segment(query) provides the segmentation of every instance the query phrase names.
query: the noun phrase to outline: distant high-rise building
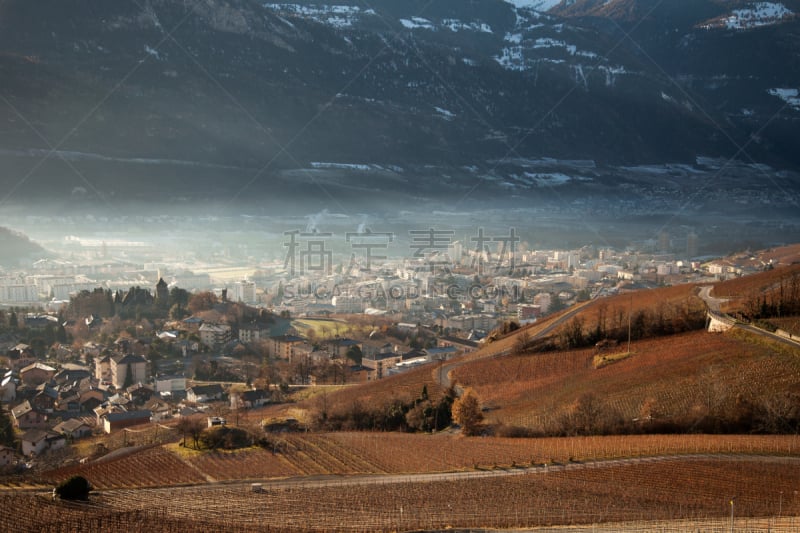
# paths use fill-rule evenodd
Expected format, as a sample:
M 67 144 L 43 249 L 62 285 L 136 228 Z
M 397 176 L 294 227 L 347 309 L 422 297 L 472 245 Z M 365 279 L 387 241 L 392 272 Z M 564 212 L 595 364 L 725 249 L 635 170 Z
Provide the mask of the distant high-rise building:
M 232 294 L 232 300 L 236 302 L 250 303 L 248 304 L 256 303 L 256 284 L 252 281 L 242 280 L 234 283 Z
M 686 249 L 687 257 L 690 260 L 698 256 L 698 235 L 692 231 L 687 236 L 687 245 Z

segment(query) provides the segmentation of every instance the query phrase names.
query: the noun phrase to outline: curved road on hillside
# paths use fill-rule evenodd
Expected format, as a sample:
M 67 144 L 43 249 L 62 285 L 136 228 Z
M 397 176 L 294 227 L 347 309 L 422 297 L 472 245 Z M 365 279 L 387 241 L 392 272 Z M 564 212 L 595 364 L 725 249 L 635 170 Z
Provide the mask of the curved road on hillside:
M 727 302 L 729 299 L 716 298 L 711 296 L 710 291 L 715 287 L 712 285 L 707 285 L 700 288 L 698 295 L 706 304 L 709 310 L 716 313 L 721 313 L 721 304 Z
M 795 348 L 800 348 L 800 342 L 784 337 L 763 329 L 742 322 L 734 321 L 732 326 L 778 342 L 787 346 Z M 717 315 L 722 318 L 731 318 L 721 312 L 721 304 L 729 300 L 710 296 L 710 292 L 714 287 L 711 285 L 701 287 L 698 294 L 705 302 L 710 313 Z
M 445 364 L 435 370 L 435 378 L 439 384 L 447 388 L 451 387 L 451 382 L 450 373 L 455 369 L 465 364 L 484 359 L 506 356 L 512 354 L 513 348 L 508 348 L 492 351 L 492 343 L 481 349 L 487 352 L 479 357 L 464 360 L 456 361 Z M 567 311 L 562 315 L 554 320 L 540 331 L 534 334 L 529 337 L 529 342 L 535 341 L 544 337 L 582 310 L 590 301 L 575 306 Z M 461 394 L 460 387 L 456 386 L 456 393 Z

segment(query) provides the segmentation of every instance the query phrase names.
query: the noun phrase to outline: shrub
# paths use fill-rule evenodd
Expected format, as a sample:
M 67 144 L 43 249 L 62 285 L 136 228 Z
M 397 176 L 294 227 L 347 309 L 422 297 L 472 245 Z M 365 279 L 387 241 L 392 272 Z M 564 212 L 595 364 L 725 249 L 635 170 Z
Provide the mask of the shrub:
M 54 489 L 55 495 L 64 500 L 79 500 L 84 501 L 88 500 L 89 493 L 92 489 L 88 480 L 81 476 L 74 476 L 60 484 Z
M 200 435 L 199 439 L 202 446 L 209 449 L 234 449 L 246 447 L 252 445 L 252 440 L 251 436 L 246 430 L 239 428 L 224 426 L 214 426 L 203 431 Z

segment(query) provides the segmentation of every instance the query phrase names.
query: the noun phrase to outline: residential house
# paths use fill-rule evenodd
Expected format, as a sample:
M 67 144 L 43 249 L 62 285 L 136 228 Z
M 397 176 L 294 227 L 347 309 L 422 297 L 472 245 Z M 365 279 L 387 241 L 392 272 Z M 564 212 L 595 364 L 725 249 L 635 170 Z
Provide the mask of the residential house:
M 195 403 L 204 403 L 222 399 L 224 392 L 220 384 L 210 384 L 208 385 L 196 385 L 187 389 L 187 401 Z
M 152 413 L 148 410 L 113 412 L 106 414 L 103 418 L 103 428 L 106 433 L 111 433 L 117 430 L 133 426 L 149 423 L 151 420 Z
M 20 370 L 20 378 L 23 384 L 34 387 L 51 380 L 56 373 L 56 369 L 40 362 L 36 362 L 25 367 Z
M 95 378 L 101 382 L 111 383 L 113 377 L 111 369 L 111 354 L 107 354 L 95 360 Z
M 14 426 L 19 429 L 42 428 L 47 427 L 47 415 L 44 413 L 34 409 L 28 400 L 27 400 L 19 405 L 11 409 L 11 412 Z
M 186 318 L 182 320 L 183 327 L 188 330 L 196 333 L 204 322 L 201 318 L 193 316 Z
M 171 376 L 160 376 L 155 378 L 155 392 L 157 393 L 182 391 L 186 391 L 186 376 L 173 375 Z
M 456 337 L 446 336 L 441 336 L 438 340 L 439 347 L 452 347 L 456 348 L 457 352 L 462 354 L 474 352 L 478 349 L 479 345 L 476 341 L 468 339 L 464 339 Z
M 4 469 L 14 464 L 15 458 L 15 452 L 12 448 L 5 446 L 0 445 L 0 470 Z
M 22 359 L 33 358 L 34 354 L 32 349 L 29 345 L 22 343 L 18 343 L 14 347 L 7 351 L 7 356 L 12 359 Z
M 200 344 L 198 341 L 189 339 L 182 339 L 175 342 L 175 346 L 181 353 L 183 357 L 187 357 L 191 354 L 200 352 Z
M 145 382 L 147 377 L 147 360 L 140 355 L 130 354 L 125 355 L 119 355 L 111 357 L 111 371 L 112 377 L 111 382 L 115 388 L 121 389 L 130 384 L 141 382 Z
M 79 412 L 92 412 L 97 407 L 106 401 L 106 395 L 103 391 L 96 388 L 90 388 L 79 391 Z
M 58 390 L 48 383 L 42 383 L 36 387 L 34 395 L 29 401 L 35 410 L 50 413 L 55 409 L 56 402 L 58 398 Z
M 144 385 L 140 382 L 126 388 L 125 395 L 136 405 L 142 405 L 151 399 L 155 393 L 154 389 L 148 385 Z
M 204 323 L 198 329 L 201 342 L 212 349 L 218 349 L 229 341 L 231 340 L 231 327 L 226 324 L 216 324 Z
M 172 407 L 166 402 L 155 398 L 153 398 L 144 405 L 144 409 L 151 412 L 151 421 L 156 422 L 172 418 Z
M 233 392 L 230 396 L 230 401 L 231 409 L 261 407 L 269 402 L 270 396 L 268 392 L 262 389 L 263 390 L 251 390 L 240 392 Z
M 62 435 L 49 430 L 39 429 L 32 429 L 23 434 L 21 440 L 22 454 L 28 457 L 38 456 L 48 451 L 63 448 L 66 444 L 66 438 Z
M 273 350 L 273 356 L 289 360 L 293 353 L 294 347 L 307 341 L 303 337 L 286 334 L 288 335 L 275 336 L 271 337 Z
M 56 425 L 53 429 L 54 432 L 64 435 L 70 442 L 76 440 L 92 435 L 92 427 L 83 420 L 79 418 L 71 418 Z
M 362 366 L 371 370 L 369 380 L 381 379 L 388 374 L 388 370 L 403 359 L 403 355 L 399 353 L 391 352 L 376 354 L 370 357 L 366 357 L 362 358 Z
M 60 385 L 67 383 L 73 383 L 91 377 L 91 373 L 88 367 L 83 366 L 70 363 L 66 363 L 61 366 L 61 370 L 54 375 L 53 380 L 54 382 Z
M 75 413 L 80 412 L 80 399 L 78 394 L 76 391 L 70 390 L 65 394 L 61 394 L 57 400 L 55 406 L 60 411 L 65 411 Z
M 239 331 L 239 340 L 244 343 L 252 343 L 267 339 L 269 335 L 269 328 L 256 323 L 252 324 L 248 324 L 240 326 Z
M 332 356 L 336 358 L 343 358 L 349 349 L 356 347 L 363 352 L 363 346 L 361 342 L 350 338 L 335 338 L 324 342 Z
M 447 360 L 451 358 L 461 351 L 460 349 L 453 344 L 449 344 L 441 347 L 429 348 L 424 349 L 423 351 L 430 361 L 438 361 Z

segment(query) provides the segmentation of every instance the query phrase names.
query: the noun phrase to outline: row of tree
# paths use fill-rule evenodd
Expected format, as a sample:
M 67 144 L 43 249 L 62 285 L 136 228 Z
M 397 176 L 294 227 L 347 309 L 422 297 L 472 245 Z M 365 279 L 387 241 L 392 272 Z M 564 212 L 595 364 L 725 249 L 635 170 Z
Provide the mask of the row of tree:
M 383 403 L 369 406 L 356 399 L 349 402 L 333 404 L 325 394 L 320 395 L 313 411 L 313 429 L 336 431 L 341 430 L 416 431 L 428 432 L 441 430 L 451 425 L 453 418 L 452 407 L 456 399 L 456 391 L 450 387 L 438 401 L 429 399 L 427 387 L 423 387 L 420 396 L 406 402 L 396 398 Z
M 587 327 L 583 318 L 578 315 L 560 329 L 557 340 L 557 347 L 561 349 L 574 349 L 593 345 L 605 339 L 611 339 L 621 342 L 628 339 L 635 340 L 676 334 L 705 328 L 706 315 L 705 308 L 700 302 L 688 298 L 685 302 L 678 304 L 662 301 L 650 309 L 638 309 L 634 310 L 616 306 L 610 309 L 604 301 L 596 305 L 597 315 L 595 323 Z
M 742 313 L 746 319 L 755 320 L 800 315 L 800 272 L 795 272 L 781 276 L 778 282 L 769 290 L 762 290 L 754 291 L 745 298 Z
M 498 425 L 493 428 L 495 435 L 513 437 L 557 437 L 642 434 L 679 434 L 698 433 L 721 434 L 800 434 L 800 394 L 782 392 L 764 396 L 758 399 L 747 399 L 741 396 L 722 401 L 713 394 L 706 394 L 700 391 L 697 400 L 688 411 L 679 413 L 666 413 L 661 411 L 657 401 L 651 398 L 642 403 L 638 417 L 628 419 L 602 398 L 590 392 L 580 395 L 570 407 L 539 429 Z

